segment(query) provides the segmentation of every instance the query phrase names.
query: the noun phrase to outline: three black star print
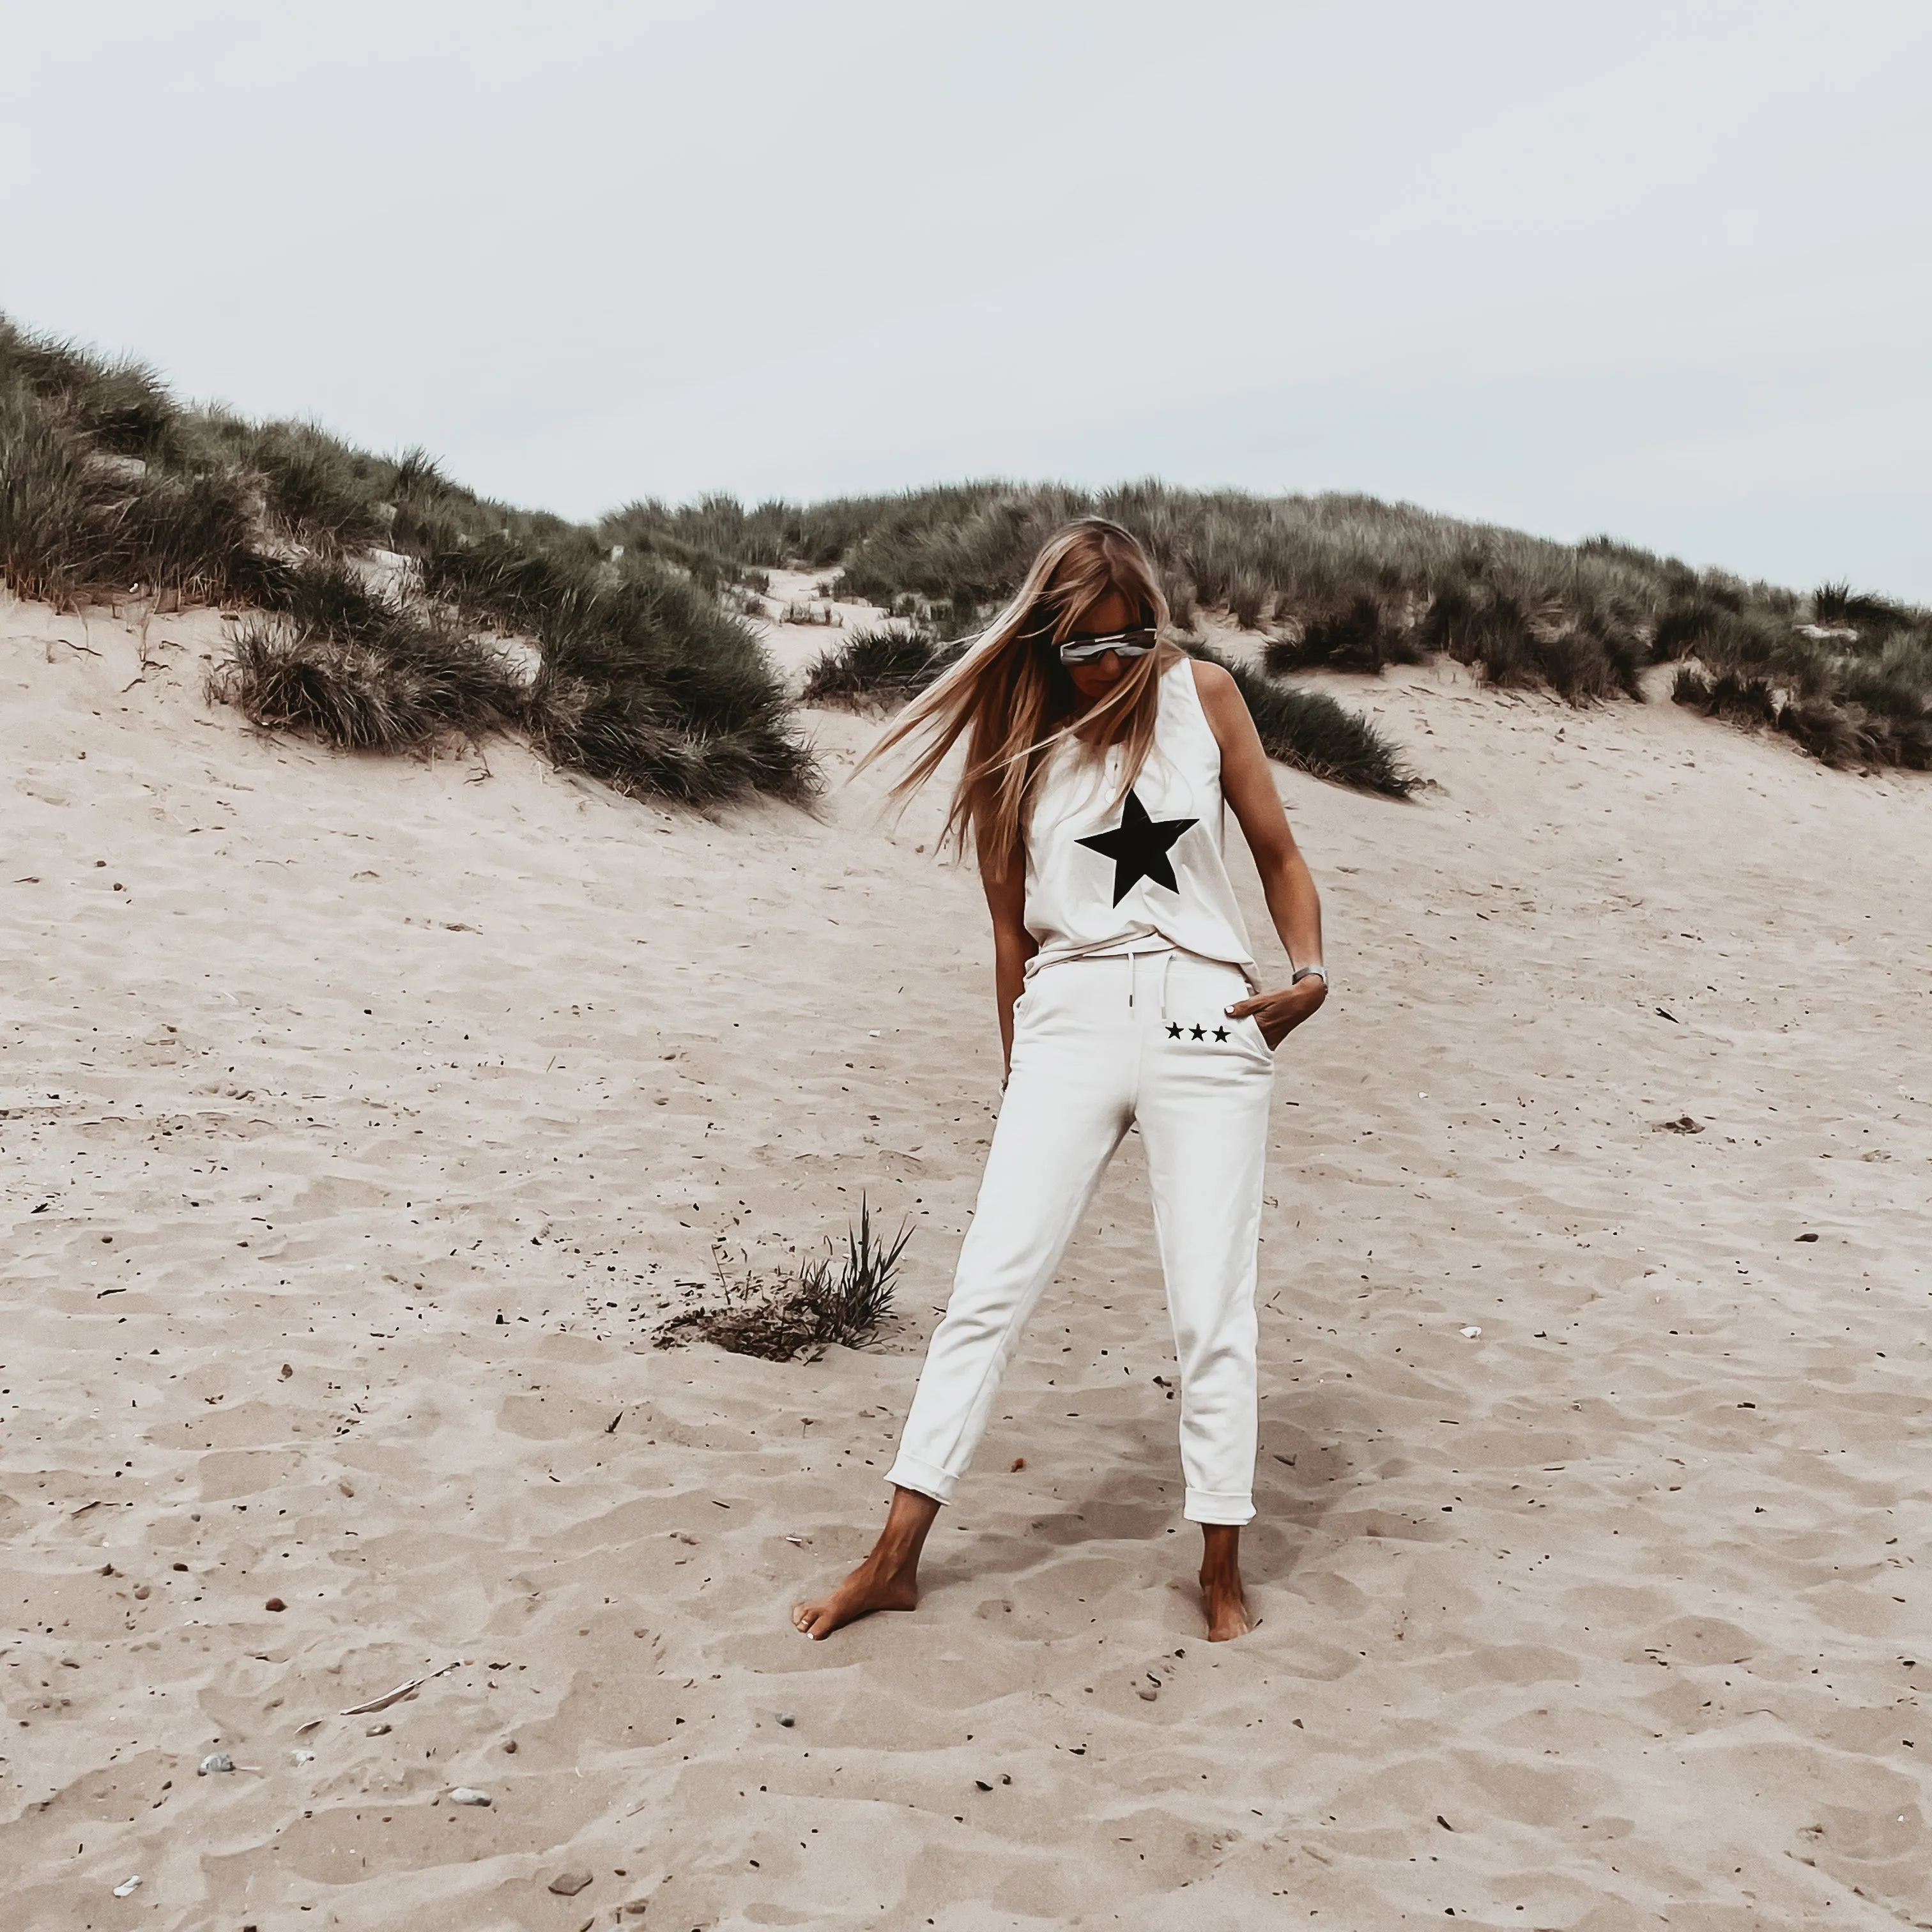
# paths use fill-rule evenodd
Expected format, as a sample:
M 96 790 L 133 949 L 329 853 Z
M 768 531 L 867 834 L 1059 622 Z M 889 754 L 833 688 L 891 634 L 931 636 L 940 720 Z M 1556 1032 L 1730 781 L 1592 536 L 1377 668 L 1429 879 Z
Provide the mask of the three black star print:
M 1225 1044 L 1232 1038 L 1231 1030 L 1225 1025 L 1216 1025 L 1210 1035 L 1204 1025 L 1196 1024 L 1190 1025 L 1180 1022 L 1168 1022 L 1166 1024 L 1166 1034 L 1169 1040 L 1203 1042 L 1210 1037 L 1214 1042 Z
M 1115 906 L 1143 878 L 1178 894 L 1179 888 L 1168 853 L 1183 835 L 1199 821 L 1197 818 L 1154 821 L 1136 794 L 1130 790 L 1124 802 L 1122 821 L 1115 830 L 1078 839 L 1076 842 L 1114 860 L 1115 866 L 1112 902 Z

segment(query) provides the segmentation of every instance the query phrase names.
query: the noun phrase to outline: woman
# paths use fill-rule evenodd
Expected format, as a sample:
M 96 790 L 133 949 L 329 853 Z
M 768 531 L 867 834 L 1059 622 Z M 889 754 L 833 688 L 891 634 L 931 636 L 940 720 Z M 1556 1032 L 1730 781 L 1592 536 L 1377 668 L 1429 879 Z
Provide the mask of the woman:
M 888 730 L 864 763 L 917 734 L 926 740 L 896 795 L 922 785 L 963 736 L 967 756 L 946 827 L 957 852 L 973 839 L 994 927 L 996 999 L 1008 1080 L 975 1212 L 902 1436 L 889 1518 L 871 1556 L 825 1598 L 794 1607 L 795 1628 L 816 1639 L 874 1610 L 914 1608 L 922 1542 L 971 1459 L 1019 1336 L 1120 1139 L 1136 1124 L 1142 1137 L 1179 1366 L 1186 1516 L 1202 1526 L 1202 1586 L 1210 1638 L 1224 1641 L 1250 1629 L 1238 1560 L 1240 1526 L 1250 1520 L 1256 1432 L 1255 1279 L 1274 1048 L 1325 998 L 1318 895 L 1288 828 L 1256 730 L 1232 678 L 1162 639 L 1168 610 L 1150 560 L 1127 531 L 1096 518 L 1065 528 L 1042 549 L 1016 598 L 970 652 Z M 1223 800 L 1240 823 L 1292 969 L 1288 986 L 1257 994 L 1249 943 L 1222 854 Z

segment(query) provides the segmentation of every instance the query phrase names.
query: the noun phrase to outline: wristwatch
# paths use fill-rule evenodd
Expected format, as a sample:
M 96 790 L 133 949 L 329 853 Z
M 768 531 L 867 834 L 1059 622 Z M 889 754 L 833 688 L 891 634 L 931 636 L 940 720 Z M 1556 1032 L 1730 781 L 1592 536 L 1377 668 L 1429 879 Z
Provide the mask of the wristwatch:
M 1295 969 L 1292 974 L 1291 986 L 1297 984 L 1308 976 L 1318 976 L 1322 980 L 1325 990 L 1328 989 L 1330 983 L 1324 967 L 1318 964 L 1310 964 Z

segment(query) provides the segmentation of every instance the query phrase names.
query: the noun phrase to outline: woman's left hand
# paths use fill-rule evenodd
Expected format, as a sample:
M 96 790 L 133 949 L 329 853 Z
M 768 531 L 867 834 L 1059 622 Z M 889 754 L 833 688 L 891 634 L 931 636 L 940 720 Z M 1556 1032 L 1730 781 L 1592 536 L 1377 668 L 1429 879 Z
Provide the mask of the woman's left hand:
M 1312 974 L 1294 986 L 1262 994 L 1229 1006 L 1225 1010 L 1228 1017 L 1254 1017 L 1270 1051 L 1274 1050 L 1289 1033 L 1314 1015 L 1328 997 L 1326 980 Z

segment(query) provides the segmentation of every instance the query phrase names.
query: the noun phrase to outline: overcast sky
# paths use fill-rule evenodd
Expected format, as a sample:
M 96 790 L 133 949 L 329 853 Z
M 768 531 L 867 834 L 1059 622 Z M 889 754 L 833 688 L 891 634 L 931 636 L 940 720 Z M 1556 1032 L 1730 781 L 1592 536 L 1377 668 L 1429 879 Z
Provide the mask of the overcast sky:
M 0 306 L 22 322 L 150 359 L 185 394 L 259 414 L 302 414 L 374 448 L 424 445 L 459 478 L 493 494 L 584 517 L 639 495 L 819 496 L 994 474 L 1100 483 L 1145 475 L 1268 492 L 1358 490 L 1570 538 L 1599 531 L 1801 586 L 1832 577 L 1932 602 L 1932 8 L 1922 0 L 1256 4 L 1242 0 L 889 0 L 328 4 L 64 3 L 7 8 L 0 70 Z

